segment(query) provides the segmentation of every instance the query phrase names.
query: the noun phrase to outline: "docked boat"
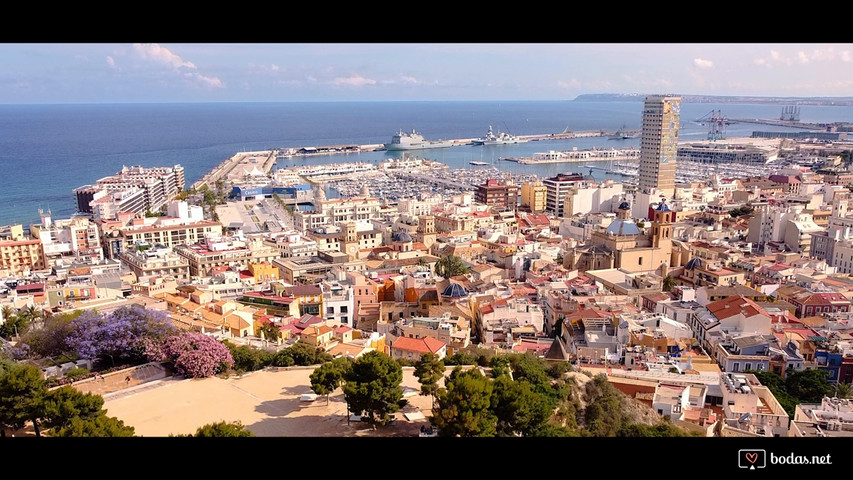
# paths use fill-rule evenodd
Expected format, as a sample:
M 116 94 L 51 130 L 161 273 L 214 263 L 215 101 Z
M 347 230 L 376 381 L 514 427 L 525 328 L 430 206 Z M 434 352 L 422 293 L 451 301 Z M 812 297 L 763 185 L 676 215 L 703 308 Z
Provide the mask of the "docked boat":
M 401 131 L 393 136 L 391 142 L 384 144 L 385 149 L 391 151 L 412 150 L 438 148 L 449 147 L 453 145 L 452 140 L 439 140 L 433 141 L 427 140 L 413 129 L 411 133 Z
M 613 139 L 620 140 L 635 138 L 637 134 L 631 132 L 627 130 L 624 124 L 615 134 L 610 136 L 609 139 Z
M 471 143 L 474 145 L 495 145 L 510 144 L 525 143 L 529 141 L 518 137 L 504 132 L 500 132 L 496 135 L 493 131 L 491 124 L 485 136 L 475 140 Z
M 472 165 L 476 165 L 480 166 L 489 165 L 489 163 L 488 162 L 478 161 L 470 161 L 469 163 Z

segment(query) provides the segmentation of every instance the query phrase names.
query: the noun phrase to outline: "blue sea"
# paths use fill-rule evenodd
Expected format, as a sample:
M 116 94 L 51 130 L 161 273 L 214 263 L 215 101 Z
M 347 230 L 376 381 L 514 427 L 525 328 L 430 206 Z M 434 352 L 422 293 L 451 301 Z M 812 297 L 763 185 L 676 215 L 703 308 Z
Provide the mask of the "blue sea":
M 447 102 L 346 102 L 128 104 L 0 105 L 0 161 L 6 181 L 0 195 L 0 225 L 39 223 L 39 209 L 50 210 L 54 218 L 69 218 L 75 211 L 74 189 L 118 172 L 123 166 L 139 165 L 147 167 L 181 165 L 185 168 L 187 188 L 208 171 L 237 152 L 290 147 L 386 143 L 397 130 L 416 130 L 428 139 L 474 138 L 484 135 L 488 127 L 518 135 L 560 133 L 565 130 L 578 131 L 640 129 L 642 102 L 546 101 L 478 102 Z M 523 165 L 497 160 L 502 157 L 527 156 L 550 150 L 639 147 L 639 139 L 617 140 L 597 137 L 568 140 L 551 140 L 499 146 L 462 146 L 409 153 L 446 163 L 452 168 L 476 168 L 469 161 L 486 161 L 502 169 L 548 176 L 561 172 L 587 170 L 578 164 Z M 755 118 L 778 119 L 783 105 L 686 103 L 682 104 L 680 140 L 706 139 L 708 127 L 696 121 L 716 109 L 729 118 Z M 359 161 L 375 163 L 387 158 L 399 158 L 400 152 L 381 152 L 311 157 L 279 161 L 278 167 L 301 164 Z M 800 117 L 803 122 L 853 122 L 853 106 L 800 106 Z M 748 136 L 755 130 L 787 130 L 776 127 L 744 123 L 728 125 L 727 137 Z M 600 170 L 593 175 L 608 175 Z

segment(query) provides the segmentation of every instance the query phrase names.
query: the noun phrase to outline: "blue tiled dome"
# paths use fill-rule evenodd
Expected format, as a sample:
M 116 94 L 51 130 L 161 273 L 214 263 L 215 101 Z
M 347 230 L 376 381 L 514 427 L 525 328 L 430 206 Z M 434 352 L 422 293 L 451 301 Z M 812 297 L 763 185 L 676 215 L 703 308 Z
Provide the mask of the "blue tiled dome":
M 443 297 L 451 297 L 455 298 L 467 296 L 467 292 L 465 288 L 461 285 L 452 281 L 443 291 L 442 294 Z
M 702 265 L 702 259 L 698 257 L 694 257 L 689 260 L 685 265 L 685 269 L 691 270 L 697 267 L 701 267 Z
M 627 201 L 623 201 L 619 206 L 618 209 L 623 210 L 630 210 L 630 206 L 628 202 Z
M 663 202 L 661 202 L 656 208 L 657 211 L 671 211 L 671 210 L 667 204 Z

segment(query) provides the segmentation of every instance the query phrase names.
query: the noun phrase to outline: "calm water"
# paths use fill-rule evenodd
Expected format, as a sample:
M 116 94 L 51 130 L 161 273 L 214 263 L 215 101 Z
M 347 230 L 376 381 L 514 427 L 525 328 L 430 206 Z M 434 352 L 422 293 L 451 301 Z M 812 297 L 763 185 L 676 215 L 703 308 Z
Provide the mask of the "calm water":
M 640 129 L 642 102 L 605 102 L 539 101 L 535 102 L 372 102 L 63 105 L 0 105 L 0 161 L 7 181 L 0 195 L 0 225 L 37 223 L 39 209 L 50 209 L 55 218 L 67 218 L 76 211 L 72 190 L 118 172 L 123 165 L 162 166 L 183 165 L 188 186 L 228 157 L 240 151 L 343 144 L 375 144 L 387 142 L 396 131 L 415 129 L 428 139 L 481 137 L 489 127 L 519 135 L 595 130 Z M 472 168 L 470 160 L 495 162 L 500 169 L 529 172 L 542 176 L 582 169 L 581 165 L 563 164 L 528 166 L 496 161 L 501 156 L 528 156 L 550 150 L 639 146 L 639 139 L 619 140 L 592 138 L 498 146 L 463 146 L 417 152 L 420 156 L 447 163 L 453 168 Z M 782 105 L 682 104 L 681 140 L 701 140 L 707 136 L 707 127 L 693 121 L 717 109 L 730 118 L 779 118 Z M 801 106 L 801 120 L 807 122 L 853 121 L 853 107 Z M 278 163 L 279 167 L 298 164 L 356 161 L 377 162 L 401 153 L 375 152 L 358 154 L 303 158 Z M 728 137 L 748 136 L 755 130 L 782 130 L 776 127 L 747 124 L 729 125 Z

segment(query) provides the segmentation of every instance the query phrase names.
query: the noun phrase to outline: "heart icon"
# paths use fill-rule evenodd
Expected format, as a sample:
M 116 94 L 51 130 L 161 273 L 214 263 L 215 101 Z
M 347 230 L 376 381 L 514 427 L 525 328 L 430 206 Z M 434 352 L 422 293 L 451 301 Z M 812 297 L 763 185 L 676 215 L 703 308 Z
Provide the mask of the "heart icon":
M 754 464 L 756 461 L 758 457 L 757 452 L 753 452 L 751 453 L 747 453 L 746 452 L 745 457 L 750 463 Z

